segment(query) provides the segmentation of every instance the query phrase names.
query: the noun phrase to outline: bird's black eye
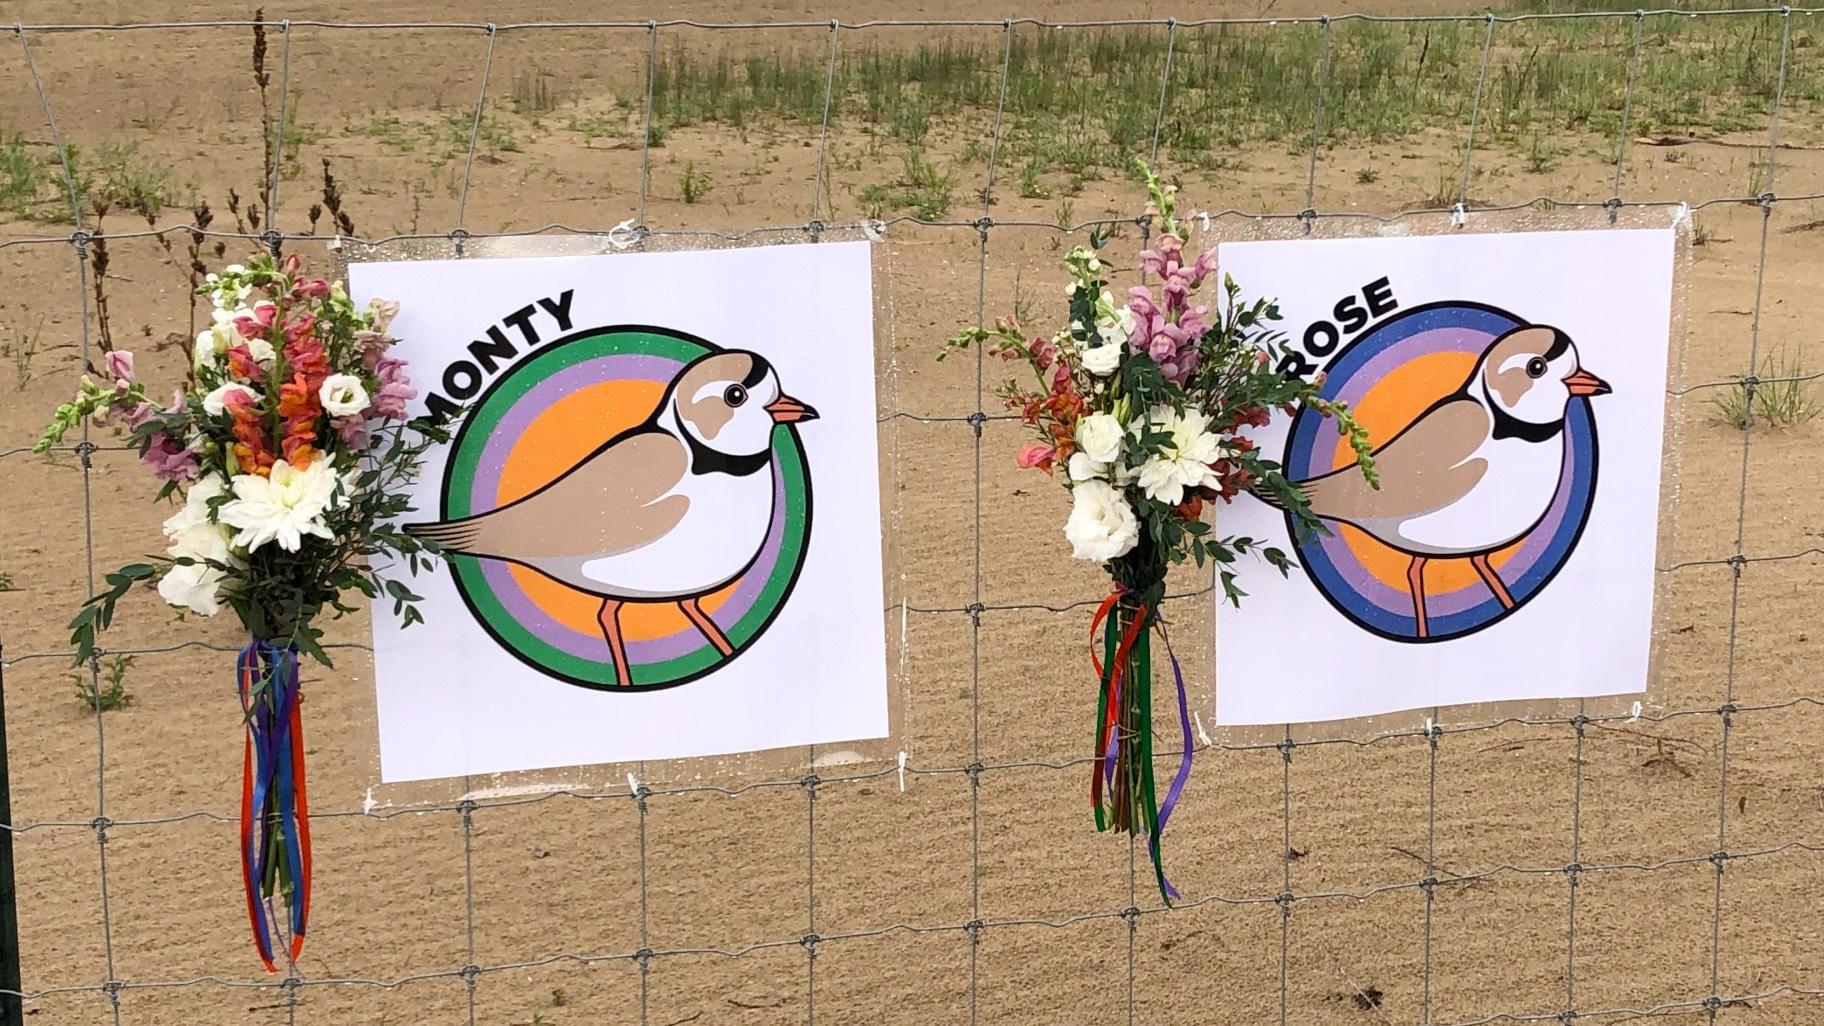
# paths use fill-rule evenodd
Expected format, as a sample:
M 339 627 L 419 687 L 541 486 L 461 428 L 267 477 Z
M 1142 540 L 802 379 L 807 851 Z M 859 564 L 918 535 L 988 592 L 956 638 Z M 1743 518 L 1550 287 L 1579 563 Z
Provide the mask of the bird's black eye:
M 1548 368 L 1547 361 L 1540 357 L 1535 357 L 1528 361 L 1525 370 L 1529 377 L 1537 379 L 1543 376 L 1546 372 Z
M 744 404 L 748 397 L 747 391 L 741 384 L 732 384 L 724 391 L 724 400 L 729 407 L 738 407 Z

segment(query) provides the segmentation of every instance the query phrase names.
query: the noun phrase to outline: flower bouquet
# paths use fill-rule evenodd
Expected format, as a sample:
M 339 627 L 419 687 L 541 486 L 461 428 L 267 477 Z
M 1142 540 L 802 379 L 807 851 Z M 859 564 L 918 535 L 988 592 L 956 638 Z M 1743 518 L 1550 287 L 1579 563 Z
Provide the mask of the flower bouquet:
M 1215 267 L 1214 249 L 1187 260 L 1170 190 L 1141 165 L 1150 192 L 1149 221 L 1160 233 L 1138 259 L 1145 283 L 1130 288 L 1123 304 L 1107 289 L 1100 234 L 1067 254 L 1068 326 L 1048 335 L 1033 335 L 1013 318 L 963 331 L 949 341 L 947 351 L 975 346 L 1033 371 L 1037 388 L 1009 381 L 996 392 L 1040 437 L 1017 453 L 1020 466 L 1061 474 L 1073 500 L 1064 531 L 1075 557 L 1104 563 L 1114 586 L 1091 620 L 1091 660 L 1100 683 L 1090 797 L 1098 828 L 1146 835 L 1160 893 L 1168 903 L 1178 895 L 1164 874 L 1159 838 L 1189 776 L 1193 747 L 1183 678 L 1160 615 L 1170 566 L 1213 561 L 1225 600 L 1239 603 L 1237 560 L 1255 555 L 1284 575 L 1294 566 L 1284 551 L 1249 537 L 1215 537 L 1203 514 L 1206 505 L 1249 491 L 1287 512 L 1298 533 L 1324 530 L 1299 491 L 1242 433 L 1305 404 L 1333 418 L 1371 484 L 1375 479 L 1369 439 L 1344 406 L 1318 397 L 1321 380 L 1307 381 L 1277 371 L 1279 310 L 1271 300 L 1241 301 L 1238 285 L 1224 277 L 1219 312 L 1195 302 Z M 1175 680 L 1184 754 L 1162 802 L 1154 780 L 1150 640 L 1155 631 L 1166 648 Z
M 129 433 L 142 461 L 180 507 L 164 523 L 168 557 L 122 567 L 105 577 L 109 588 L 89 599 L 71 623 L 78 666 L 96 656 L 97 633 L 110 625 L 118 602 L 136 583 L 154 583 L 166 603 L 207 617 L 232 608 L 249 639 L 237 658 L 237 684 L 246 726 L 240 848 L 249 918 L 260 958 L 275 972 L 275 937 L 290 934 L 283 949 L 294 961 L 304 939 L 309 908 L 311 856 L 301 728 L 299 653 L 330 666 L 317 622 L 327 607 L 337 616 L 354 610 L 343 601 L 348 592 L 390 597 L 407 625 L 420 619 L 414 593 L 377 572 L 387 559 L 403 559 L 416 569 L 436 553 L 433 545 L 400 532 L 388 522 L 410 508 L 402 485 L 417 473 L 423 452 L 448 434 L 430 421 L 406 421 L 407 404 L 416 394 L 386 332 L 397 305 L 377 302 L 357 310 L 341 284 L 303 276 L 295 254 L 277 262 L 267 256 L 208 275 L 198 290 L 213 302 L 212 324 L 193 341 L 191 375 L 166 408 L 153 403 L 128 351 L 109 351 L 104 359 L 111 386 L 84 377 L 77 397 L 60 407 L 35 449 L 46 452 L 85 420 L 114 422 Z M 288 912 L 281 922 L 274 896 Z

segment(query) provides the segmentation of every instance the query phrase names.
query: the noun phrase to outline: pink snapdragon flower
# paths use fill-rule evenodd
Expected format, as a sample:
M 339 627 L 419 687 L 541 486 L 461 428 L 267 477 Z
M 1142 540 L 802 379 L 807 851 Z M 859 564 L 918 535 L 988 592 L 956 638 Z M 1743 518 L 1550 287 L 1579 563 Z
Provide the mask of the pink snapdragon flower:
M 130 351 L 115 350 L 107 353 L 105 358 L 104 365 L 108 374 L 116 379 L 121 385 L 134 380 L 134 356 Z
M 149 467 L 154 476 L 162 480 L 182 483 L 193 480 L 199 476 L 200 470 L 197 454 L 184 446 L 166 431 L 153 432 L 149 439 L 147 447 L 140 460 Z
M 1036 468 L 1049 470 L 1055 458 L 1055 448 L 1037 443 L 1032 443 L 1021 447 L 1017 455 L 1017 463 L 1023 469 L 1031 469 Z
M 372 432 L 371 421 L 365 417 L 357 415 L 332 418 L 331 424 L 344 446 L 353 451 L 361 451 L 367 448 Z
M 1182 385 L 1196 370 L 1201 358 L 1198 347 L 1209 327 L 1207 307 L 1189 305 L 1191 293 L 1214 268 L 1214 251 L 1205 251 L 1188 264 L 1184 262 L 1183 241 L 1171 234 L 1161 235 L 1155 248 L 1140 253 L 1141 269 L 1160 279 L 1157 298 L 1152 289 L 1144 285 L 1131 287 L 1129 309 L 1135 316 L 1136 326 L 1129 340 L 1130 351 L 1146 354 L 1159 365 L 1166 379 Z
M 242 339 L 268 338 L 279 311 L 275 303 L 263 301 L 253 307 L 250 315 L 242 315 L 235 318 L 234 327 Z
M 407 361 L 389 356 L 382 356 L 375 362 L 374 371 L 379 386 L 373 395 L 368 412 L 369 416 L 402 419 L 406 416 L 408 402 L 417 397 L 418 392 L 411 384 L 406 371 Z

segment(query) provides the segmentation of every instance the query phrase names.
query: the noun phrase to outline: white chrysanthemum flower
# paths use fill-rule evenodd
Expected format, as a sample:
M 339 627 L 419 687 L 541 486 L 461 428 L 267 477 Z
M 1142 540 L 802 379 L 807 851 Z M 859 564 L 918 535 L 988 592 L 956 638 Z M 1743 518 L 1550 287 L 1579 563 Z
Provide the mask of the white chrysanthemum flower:
M 341 373 L 328 376 L 320 387 L 319 396 L 324 409 L 330 416 L 353 416 L 366 410 L 370 404 L 370 398 L 359 377 L 351 374 Z
M 244 393 L 257 402 L 261 394 L 252 388 L 237 382 L 227 382 L 206 393 L 202 401 L 205 412 L 212 416 L 222 415 L 226 410 L 225 399 L 232 393 Z
M 1140 487 L 1149 498 L 1172 505 L 1181 504 L 1186 490 L 1219 482 L 1210 465 L 1223 456 L 1220 438 L 1209 430 L 1210 419 L 1200 411 L 1191 408 L 1181 415 L 1170 406 L 1160 405 L 1150 411 L 1150 427 L 1152 431 L 1165 433 L 1170 437 L 1140 465 L 1137 478 Z M 1143 425 L 1137 424 L 1133 426 L 1137 434 Z
M 1105 481 L 1091 479 L 1079 482 L 1072 487 L 1073 506 L 1065 526 L 1065 537 L 1071 542 L 1074 558 L 1105 561 L 1125 555 L 1136 546 L 1139 534 L 1138 520 L 1126 499 Z
M 303 536 L 312 535 L 326 539 L 334 538 L 321 519 L 336 491 L 337 477 L 326 460 L 318 459 L 301 471 L 282 459 L 272 466 L 267 478 L 247 473 L 233 478 L 233 499 L 219 510 L 221 522 L 240 529 L 233 542 L 250 552 L 267 543 L 276 541 L 283 550 L 295 552 L 301 547 Z

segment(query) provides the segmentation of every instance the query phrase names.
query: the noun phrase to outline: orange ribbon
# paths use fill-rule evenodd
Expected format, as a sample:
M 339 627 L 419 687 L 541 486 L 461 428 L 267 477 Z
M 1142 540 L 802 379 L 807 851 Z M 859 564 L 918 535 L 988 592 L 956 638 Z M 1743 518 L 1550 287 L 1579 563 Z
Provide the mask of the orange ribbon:
M 1105 668 L 1096 654 L 1096 636 L 1126 590 L 1117 588 L 1099 606 L 1090 626 L 1090 658 L 1102 687 L 1103 718 L 1098 733 L 1095 758 L 1092 768 L 1091 804 L 1094 809 L 1100 810 L 1102 802 L 1102 783 L 1118 713 L 1121 680 L 1132 648 L 1148 617 L 1148 605 L 1140 604 L 1122 636 L 1111 665 Z

